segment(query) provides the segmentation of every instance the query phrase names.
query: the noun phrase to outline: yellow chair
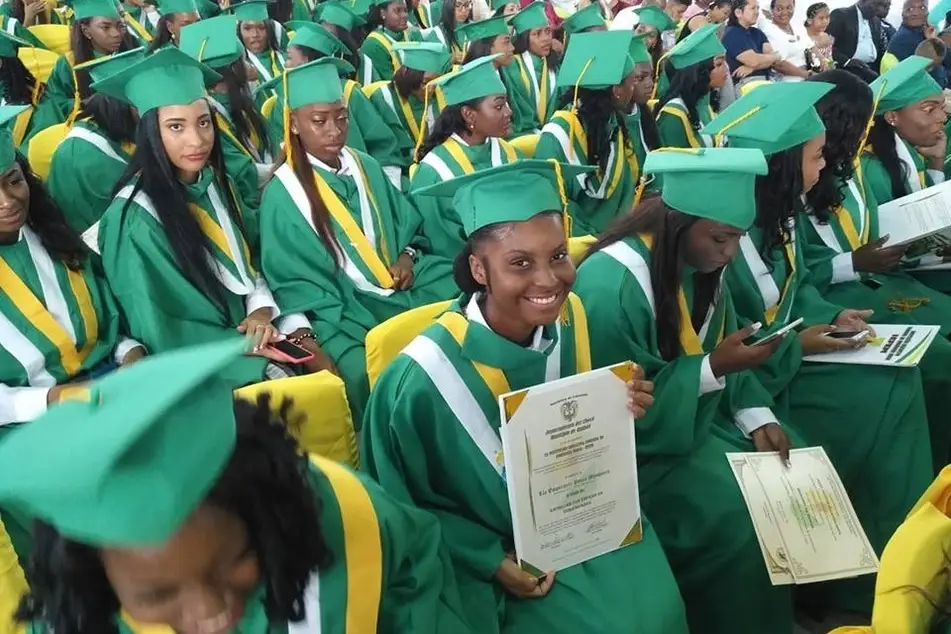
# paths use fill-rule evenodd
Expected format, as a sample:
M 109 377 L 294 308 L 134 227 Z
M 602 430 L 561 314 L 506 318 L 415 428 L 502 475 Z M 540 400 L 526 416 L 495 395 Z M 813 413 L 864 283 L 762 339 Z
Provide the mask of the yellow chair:
M 326 371 L 314 374 L 262 382 L 239 389 L 234 393 L 237 397 L 254 402 L 260 394 L 271 394 L 271 407 L 277 412 L 286 398 L 293 401 L 291 431 L 303 450 L 346 464 L 354 468 L 359 466 L 358 448 L 350 410 L 342 380 Z
M 48 80 L 56 63 L 60 56 L 56 53 L 52 51 L 33 47 L 20 47 L 17 52 L 19 59 L 35 78 L 41 83 L 45 84 Z
M 70 27 L 59 24 L 42 24 L 28 27 L 28 31 L 38 39 L 52 52 L 58 55 L 66 55 L 71 52 L 70 41 Z
M 528 158 L 533 158 L 535 154 L 537 145 L 541 134 L 526 134 L 510 140 L 509 143 L 511 145 Z
M 376 326 L 368 332 L 365 341 L 366 357 L 366 368 L 371 390 L 382 372 L 412 340 L 434 322 L 436 318 L 450 306 L 451 300 L 418 307 L 395 316 Z
M 39 132 L 30 139 L 27 149 L 27 156 L 32 170 L 42 181 L 46 180 L 49 174 L 52 158 L 56 149 L 69 133 L 71 126 L 65 123 L 61 123 L 49 127 Z
M 277 95 L 270 95 L 262 104 L 261 109 L 261 113 L 264 119 L 268 119 L 272 114 L 276 104 L 277 100 Z
M 829 634 L 928 634 L 937 612 L 930 599 L 940 602 L 946 601 L 949 593 L 948 559 L 951 554 L 951 467 L 945 467 L 888 542 L 882 556 L 875 589 L 875 600 L 870 627 L 844 627 L 834 630 Z
M 14 549 L 10 538 L 2 522 L 0 522 L 0 634 L 18 634 L 26 629 L 22 626 L 15 624 L 12 617 L 18 606 L 20 599 L 28 589 L 24 574 Z
M 591 245 L 593 245 L 596 241 L 596 236 L 590 236 L 573 237 L 568 239 L 568 250 L 570 259 L 577 265 L 586 254 Z

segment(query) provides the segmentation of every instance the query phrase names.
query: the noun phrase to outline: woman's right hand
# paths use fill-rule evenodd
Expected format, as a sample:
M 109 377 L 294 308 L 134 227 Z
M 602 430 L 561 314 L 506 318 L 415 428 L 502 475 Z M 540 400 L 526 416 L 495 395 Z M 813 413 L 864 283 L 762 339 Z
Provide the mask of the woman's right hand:
M 869 273 L 885 273 L 893 270 L 900 264 L 901 258 L 910 245 L 900 245 L 889 247 L 884 246 L 890 236 L 886 235 L 878 239 L 867 243 L 852 252 L 852 262 L 854 270 Z
M 863 347 L 868 342 L 864 340 L 854 341 L 847 339 L 836 339 L 827 335 L 837 329 L 834 325 L 821 324 L 807 328 L 798 334 L 803 355 L 822 354 L 836 351 Z
M 738 372 L 755 368 L 770 358 L 784 338 L 778 337 L 771 341 L 758 346 L 746 345 L 743 341 L 756 332 L 751 325 L 726 336 L 710 355 L 710 367 L 715 376 L 719 377 Z
M 548 572 L 540 583 L 538 578 L 522 570 L 512 556 L 507 554 L 495 572 L 495 579 L 504 586 L 507 592 L 519 598 L 537 598 L 545 596 L 550 590 L 555 578 L 555 572 Z

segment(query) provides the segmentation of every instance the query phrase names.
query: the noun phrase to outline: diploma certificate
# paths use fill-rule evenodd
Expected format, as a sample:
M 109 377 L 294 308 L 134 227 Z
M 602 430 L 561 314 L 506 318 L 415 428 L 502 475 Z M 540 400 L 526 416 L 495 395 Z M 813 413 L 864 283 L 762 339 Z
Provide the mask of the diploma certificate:
M 547 383 L 500 397 L 501 429 L 506 481 L 511 511 L 517 559 L 523 568 L 536 574 L 564 569 L 640 540 L 642 535 L 638 491 L 633 417 L 627 409 L 627 382 L 633 378 L 633 364 L 628 362 Z
M 878 559 L 867 538 L 835 469 L 822 446 L 792 450 L 790 454 L 791 467 L 785 467 L 775 452 L 749 453 L 731 453 L 726 455 L 746 501 L 773 585 L 803 584 L 875 573 L 878 568 Z

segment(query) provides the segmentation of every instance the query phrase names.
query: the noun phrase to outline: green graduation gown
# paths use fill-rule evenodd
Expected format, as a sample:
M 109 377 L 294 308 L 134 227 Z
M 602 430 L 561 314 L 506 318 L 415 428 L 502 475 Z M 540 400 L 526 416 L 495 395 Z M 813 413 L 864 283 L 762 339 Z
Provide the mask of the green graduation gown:
M 282 50 L 268 49 L 257 54 L 246 49 L 245 60 L 257 71 L 257 85 L 262 85 L 281 75 L 285 71 L 286 57 Z M 276 93 L 272 87 L 264 90 L 255 90 L 256 105 L 259 110 L 266 99 Z
M 75 231 L 82 234 L 96 224 L 113 200 L 113 191 L 128 163 L 130 155 L 126 148 L 109 137 L 90 119 L 78 121 L 53 154 L 47 185 L 48 191 L 62 211 L 67 222 Z M 96 242 L 94 235 L 90 234 L 91 246 L 95 248 Z
M 43 94 L 40 107 L 47 102 L 51 105 L 53 113 L 59 117 L 57 123 L 65 121 L 73 111 L 75 104 L 75 95 L 76 89 L 73 77 L 73 68 L 66 56 L 61 56 L 55 64 L 46 84 L 46 89 Z M 101 57 L 101 53 L 95 52 L 95 58 Z
M 612 120 L 606 123 L 611 140 L 606 168 L 571 179 L 565 183 L 568 197 L 570 201 L 569 208 L 572 222 L 571 231 L 572 236 L 596 235 L 602 232 L 616 217 L 629 211 L 634 199 L 637 183 L 633 153 L 629 144 L 622 142 L 621 130 Z M 577 115 L 571 110 L 563 110 L 555 113 L 544 127 L 535 152 L 535 159 L 554 159 L 560 162 L 578 165 L 591 165 L 587 156 L 587 136 Z
M 512 521 L 502 467 L 498 395 L 482 379 L 473 363 L 481 363 L 500 370 L 513 391 L 589 369 L 584 308 L 574 295 L 565 319 L 537 331 L 531 347 L 523 347 L 496 334 L 486 324 L 475 298 L 462 296 L 450 310 L 453 322 L 445 315 L 412 342 L 382 374 L 370 398 L 363 435 L 363 465 L 392 494 L 434 514 L 441 523 L 471 626 L 479 634 L 514 633 L 687 634 L 683 604 L 652 524 L 643 517 L 644 539 L 640 542 L 559 572 L 549 594 L 542 599 L 513 599 L 494 578 L 495 571 L 513 545 Z
M 46 45 L 15 17 L 12 14 L 13 7 L 11 2 L 7 2 L 0 6 L 0 29 L 11 35 L 26 41 L 32 46 L 37 48 L 46 49 Z M 54 11 L 50 11 L 49 24 L 57 24 L 58 14 Z
M 331 357 L 343 376 L 356 427 L 361 424 L 363 408 L 369 393 L 364 342 L 367 332 L 379 323 L 411 308 L 452 298 L 458 291 L 452 278 L 451 261 L 431 254 L 428 241 L 420 231 L 422 223 L 419 213 L 407 199 L 388 182 L 382 169 L 372 157 L 348 148 L 341 153 L 342 175 L 311 157 L 311 166 L 333 194 L 322 197 L 332 217 L 330 224 L 341 252 L 337 258 L 326 250 L 314 227 L 311 209 L 299 180 L 287 164 L 282 165 L 264 190 L 261 212 L 261 241 L 262 267 L 279 303 L 290 313 L 303 313 L 323 350 Z M 393 291 L 386 267 L 393 265 L 406 246 L 418 250 L 412 288 Z
M 408 17 L 409 23 L 413 26 L 420 29 L 426 29 L 431 28 L 438 22 L 442 4 L 441 0 L 417 0 L 415 9 L 410 11 Z
M 823 445 L 839 473 L 872 546 L 879 553 L 933 477 L 927 421 L 919 369 L 803 362 L 799 337 L 788 335 L 777 351 L 754 373 L 774 398 L 777 413 L 811 446 Z M 738 316 L 744 323 L 761 322 L 763 336 L 802 316 L 804 327 L 831 323 L 843 308 L 824 300 L 811 282 L 803 257 L 803 240 L 800 233 L 791 228 L 786 247 L 776 249 L 765 259 L 760 255 L 763 236 L 761 229 L 753 228 L 740 240 L 740 252 L 725 271 Z M 866 576 L 836 583 L 825 589 L 823 599 L 835 608 L 871 612 L 875 577 Z
M 366 86 L 376 81 L 387 81 L 392 80 L 393 74 L 400 64 L 392 45 L 398 42 L 421 41 L 422 38 L 418 30 L 409 28 L 401 33 L 389 30 L 384 27 L 379 27 L 369 33 L 359 50 L 361 54 L 361 83 Z
M 454 133 L 450 138 L 429 152 L 418 165 L 411 169 L 410 192 L 418 189 L 477 171 L 506 164 L 520 158 L 518 151 L 502 139 L 490 138 L 481 145 L 470 145 Z M 423 219 L 423 231 L 430 240 L 434 253 L 452 259 L 462 250 L 466 239 L 461 220 L 452 205 L 452 197 L 424 196 L 413 196 L 413 200 Z
M 701 147 L 714 147 L 713 139 L 706 135 L 701 135 L 698 130 L 691 124 L 686 106 L 681 98 L 674 98 L 665 104 L 656 115 L 658 131 L 662 147 L 696 148 Z M 699 101 L 696 108 L 701 127 L 713 120 L 715 114 L 710 103 L 710 94 L 706 93 Z
M 407 168 L 414 162 L 417 143 L 427 130 L 431 130 L 437 113 L 435 102 L 426 104 L 414 95 L 403 98 L 391 81 L 380 81 L 364 87 L 363 91 L 381 118 L 392 131 L 397 141 L 400 168 Z
M 502 76 L 509 93 L 509 104 L 513 111 L 512 132 L 514 136 L 538 132 L 549 120 L 557 108 L 556 79 L 554 70 L 550 66 L 548 60 L 539 57 L 528 51 L 515 56 L 509 65 L 501 69 Z
M 630 359 L 642 366 L 654 386 L 654 403 L 636 423 L 639 479 L 642 508 L 650 516 L 678 582 L 686 604 L 691 631 L 695 634 L 790 633 L 793 621 L 790 587 L 771 585 L 747 508 L 725 456 L 729 452 L 754 450 L 751 442 L 741 437 L 740 430 L 750 432 L 771 417 L 772 399 L 751 372 L 734 373 L 718 380 L 709 369 L 709 356 L 721 338 L 738 328 L 728 287 L 722 282 L 715 303 L 699 330 L 692 324 L 693 272 L 686 269 L 681 276 L 681 355 L 669 361 L 659 351 L 650 272 L 651 252 L 641 237 L 629 237 L 590 256 L 580 267 L 576 287 L 588 311 L 593 367 L 602 367 Z
M 373 632 L 403 632 L 417 634 L 469 634 L 446 558 L 441 552 L 440 525 L 430 515 L 396 501 L 374 482 L 328 460 L 313 458 L 307 477 L 316 498 L 322 539 L 333 557 L 329 565 L 314 572 L 304 592 L 303 603 L 306 618 L 291 629 L 288 623 L 268 623 L 264 608 L 264 587 L 260 587 L 248 598 L 242 618 L 233 634 L 288 634 L 292 631 L 327 634 L 369 634 Z M 118 634 L 162 633 L 173 634 L 172 628 L 150 625 L 145 627 L 117 618 Z M 50 634 L 46 625 L 35 621 L 27 627 L 25 634 Z
M 245 241 L 227 210 L 222 186 L 216 182 L 211 169 L 206 167 L 196 183 L 182 186 L 190 203 L 204 211 L 195 213 L 208 239 L 227 306 L 220 307 L 184 277 L 179 268 L 151 200 L 140 191 L 132 198 L 133 184 L 120 191 L 101 219 L 98 233 L 99 245 L 106 276 L 132 335 L 144 343 L 150 351 L 156 353 L 235 336 L 237 325 L 258 308 L 271 307 L 273 320 L 280 314 L 265 280 L 255 269 Z M 267 360 L 262 357 L 245 356 L 226 370 L 226 380 L 241 385 L 262 381 Z

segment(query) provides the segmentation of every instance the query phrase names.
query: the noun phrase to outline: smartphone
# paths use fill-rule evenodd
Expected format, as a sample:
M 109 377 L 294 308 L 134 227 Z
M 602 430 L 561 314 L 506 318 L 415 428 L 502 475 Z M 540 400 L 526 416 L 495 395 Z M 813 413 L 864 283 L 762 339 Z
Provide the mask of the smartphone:
M 276 342 L 269 344 L 268 348 L 272 351 L 276 352 L 281 357 L 284 362 L 294 364 L 299 364 L 307 362 L 313 359 L 315 355 L 303 348 L 290 342 L 285 340 Z
M 783 336 L 791 330 L 795 328 L 803 322 L 803 318 L 799 318 L 767 336 L 754 342 L 749 345 L 756 346 L 763 345 Z
M 824 335 L 834 339 L 841 339 L 853 341 L 861 341 L 868 337 L 869 333 L 869 330 L 857 331 L 841 331 L 835 330 Z

